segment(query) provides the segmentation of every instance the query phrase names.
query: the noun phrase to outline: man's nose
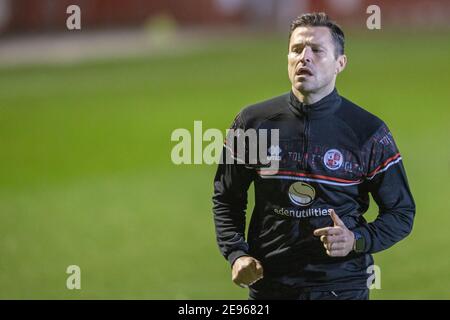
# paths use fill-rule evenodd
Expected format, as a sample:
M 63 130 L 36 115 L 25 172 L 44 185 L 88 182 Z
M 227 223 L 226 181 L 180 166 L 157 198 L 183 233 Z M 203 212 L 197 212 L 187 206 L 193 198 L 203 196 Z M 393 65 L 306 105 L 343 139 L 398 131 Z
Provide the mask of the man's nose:
M 308 62 L 308 63 L 312 62 L 312 50 L 309 46 L 305 46 L 302 52 L 301 51 L 300 60 L 303 63 Z

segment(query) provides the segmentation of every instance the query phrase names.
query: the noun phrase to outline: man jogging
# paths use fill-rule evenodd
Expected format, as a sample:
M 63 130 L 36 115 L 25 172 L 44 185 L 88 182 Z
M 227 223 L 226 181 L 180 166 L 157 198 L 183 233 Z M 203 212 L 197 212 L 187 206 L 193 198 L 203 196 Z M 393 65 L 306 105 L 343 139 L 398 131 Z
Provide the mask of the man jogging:
M 292 22 L 289 39 L 288 58 L 288 73 L 292 86 L 290 92 L 243 109 L 234 120 L 232 128 L 246 130 L 279 129 L 279 142 L 268 147 L 267 156 L 278 161 L 278 171 L 243 160 L 232 163 L 226 162 L 219 164 L 214 183 L 213 208 L 217 239 L 221 252 L 232 266 L 232 280 L 238 285 L 249 288 L 250 299 L 369 299 L 367 268 L 373 264 L 372 254 L 387 249 L 407 236 L 412 230 L 415 206 L 408 184 L 400 153 L 388 128 L 383 121 L 338 94 L 335 85 L 336 77 L 345 68 L 347 59 L 344 53 L 344 35 L 341 29 L 323 13 L 303 14 Z M 247 192 L 252 181 L 255 187 L 255 206 L 252 214 L 247 238 L 245 237 Z M 379 207 L 379 213 L 375 221 L 368 223 L 363 217 L 369 206 L 369 192 Z M 227 140 L 223 153 L 234 153 Z

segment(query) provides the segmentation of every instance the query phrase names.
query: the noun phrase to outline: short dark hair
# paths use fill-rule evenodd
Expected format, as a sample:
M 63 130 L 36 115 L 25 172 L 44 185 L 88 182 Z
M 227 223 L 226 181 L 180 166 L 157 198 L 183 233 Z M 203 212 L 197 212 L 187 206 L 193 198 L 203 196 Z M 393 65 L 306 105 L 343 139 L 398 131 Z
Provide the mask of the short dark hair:
M 344 33 L 338 24 L 331 20 L 329 18 L 327 14 L 323 12 L 306 13 L 295 18 L 292 22 L 290 28 L 289 39 L 289 43 L 293 32 L 296 28 L 304 26 L 305 27 L 311 26 L 312 27 L 317 27 L 321 26 L 329 28 L 334 43 L 335 49 L 335 56 L 336 58 L 340 55 L 344 54 L 344 50 L 345 38 Z

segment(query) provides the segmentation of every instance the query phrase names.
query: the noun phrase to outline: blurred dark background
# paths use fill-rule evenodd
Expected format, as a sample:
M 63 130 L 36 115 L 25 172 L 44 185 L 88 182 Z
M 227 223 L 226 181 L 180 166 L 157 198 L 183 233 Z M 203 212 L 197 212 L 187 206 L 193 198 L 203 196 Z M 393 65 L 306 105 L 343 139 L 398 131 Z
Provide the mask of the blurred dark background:
M 360 13 L 370 5 L 376 4 L 383 7 L 383 24 L 400 26 L 405 28 L 422 26 L 427 27 L 439 27 L 448 26 L 448 18 L 450 11 L 450 2 L 445 0 L 434 0 L 430 1 L 416 0 L 377 1 L 369 0 L 317 0 L 313 1 L 303 0 L 195 0 L 191 1 L 173 0 L 131 0 L 125 1 L 111 0 L 0 0 L 0 30 L 3 34 L 14 33 L 60 31 L 65 30 L 65 21 L 67 17 L 65 10 L 69 5 L 76 4 L 82 8 L 83 18 L 83 28 L 91 30 L 109 28 L 136 27 L 141 26 L 153 17 L 164 14 L 171 17 L 179 26 L 214 27 L 232 26 L 237 27 L 257 26 L 269 29 L 280 28 L 284 30 L 286 22 L 296 16 L 298 12 L 315 11 L 325 11 L 336 20 L 341 22 L 345 25 L 362 25 L 366 17 Z

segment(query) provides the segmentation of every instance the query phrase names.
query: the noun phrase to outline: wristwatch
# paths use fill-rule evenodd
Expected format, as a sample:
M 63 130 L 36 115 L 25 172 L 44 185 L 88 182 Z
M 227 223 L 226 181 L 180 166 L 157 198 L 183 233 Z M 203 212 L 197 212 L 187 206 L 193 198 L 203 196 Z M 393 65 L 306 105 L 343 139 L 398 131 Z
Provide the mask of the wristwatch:
M 364 238 L 361 234 L 357 232 L 353 232 L 354 234 L 355 239 L 354 246 L 353 250 L 357 253 L 363 253 L 365 248 L 365 240 Z

